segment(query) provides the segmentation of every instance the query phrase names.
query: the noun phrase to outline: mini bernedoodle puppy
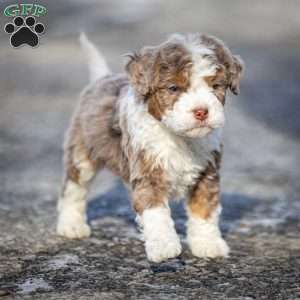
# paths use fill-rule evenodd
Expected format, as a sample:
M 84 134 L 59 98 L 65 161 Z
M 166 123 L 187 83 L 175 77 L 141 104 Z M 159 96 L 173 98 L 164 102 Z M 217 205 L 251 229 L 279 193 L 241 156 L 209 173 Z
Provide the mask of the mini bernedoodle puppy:
M 137 215 L 137 221 L 141 225 L 148 259 L 154 262 L 160 262 L 177 256 L 181 253 L 182 248 L 172 220 L 168 203 L 170 199 L 185 198 L 188 217 L 187 226 L 187 240 L 193 254 L 199 257 L 228 257 L 229 248 L 221 235 L 218 223 L 221 207 L 219 200 L 219 172 L 222 148 L 221 131 L 224 124 L 224 113 L 225 97 L 227 89 L 235 94 L 239 94 L 239 86 L 243 65 L 239 56 L 233 55 L 223 42 L 212 36 L 197 34 L 183 35 L 175 34 L 158 46 L 142 48 L 139 52 L 129 55 L 129 60 L 126 66 L 126 74 L 112 74 L 103 58 L 85 35 L 81 35 L 81 43 L 89 59 L 92 83 L 83 92 L 66 137 L 65 146 L 65 174 L 62 192 L 58 204 L 58 219 L 57 230 L 58 234 L 70 238 L 82 238 L 90 236 L 91 232 L 86 216 L 86 199 L 88 187 L 97 171 L 107 168 L 122 178 L 127 185 L 132 197 L 132 205 Z

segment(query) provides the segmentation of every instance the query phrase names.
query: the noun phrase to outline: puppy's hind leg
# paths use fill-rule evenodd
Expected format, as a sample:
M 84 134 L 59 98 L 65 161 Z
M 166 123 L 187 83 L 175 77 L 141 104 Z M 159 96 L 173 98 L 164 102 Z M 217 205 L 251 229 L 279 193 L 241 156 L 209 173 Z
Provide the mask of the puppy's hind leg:
M 73 239 L 86 237 L 90 236 L 91 232 L 89 225 L 87 224 L 86 209 L 86 199 L 89 185 L 93 178 L 96 172 L 96 168 L 88 158 L 81 144 L 73 144 L 71 147 L 67 146 L 65 150 L 65 177 L 62 192 L 58 202 L 58 212 L 57 233 L 62 236 Z

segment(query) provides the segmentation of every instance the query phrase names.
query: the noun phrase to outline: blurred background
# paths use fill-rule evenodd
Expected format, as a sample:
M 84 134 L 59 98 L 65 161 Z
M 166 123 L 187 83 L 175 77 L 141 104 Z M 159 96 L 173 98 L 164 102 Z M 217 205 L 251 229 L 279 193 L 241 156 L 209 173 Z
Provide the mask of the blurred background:
M 60 187 L 62 171 L 62 149 L 63 137 L 80 92 L 88 82 L 87 65 L 78 43 L 79 32 L 83 30 L 104 54 L 113 70 L 117 72 L 123 71 L 124 60 L 121 55 L 148 45 L 154 45 L 164 41 L 170 33 L 202 32 L 214 35 L 224 40 L 234 54 L 239 54 L 245 62 L 246 67 L 241 86 L 241 96 L 228 98 L 222 184 L 222 200 L 224 204 L 222 228 L 233 249 L 232 261 L 225 265 L 220 263 L 226 272 L 220 277 L 224 281 L 237 257 L 244 265 L 238 265 L 236 272 L 241 272 L 249 267 L 249 276 L 244 277 L 256 287 L 253 293 L 261 299 L 265 292 L 296 294 L 300 289 L 294 273 L 299 262 L 290 259 L 300 254 L 300 247 L 298 238 L 300 209 L 299 192 L 300 169 L 299 164 L 300 142 L 300 17 L 300 2 L 275 0 L 263 1 L 214 1 L 104 0 L 63 0 L 59 1 L 26 1 L 45 5 L 49 13 L 38 20 L 47 26 L 38 48 L 33 49 L 27 46 L 14 49 L 9 45 L 9 35 L 0 29 L 0 263 L 0 281 L 5 292 L 26 295 L 41 292 L 40 299 L 55 297 L 54 288 L 61 293 L 81 295 L 81 290 L 90 286 L 90 291 L 102 292 L 103 282 L 117 270 L 122 283 L 139 282 L 135 287 L 136 295 L 151 294 L 147 289 L 147 280 L 153 280 L 148 271 L 142 247 L 134 227 L 134 217 L 121 185 L 112 190 L 107 174 L 99 177 L 94 186 L 89 207 L 89 218 L 94 229 L 94 237 L 81 243 L 63 241 L 54 236 L 56 198 Z M 280 276 L 275 288 L 269 281 L 263 287 L 255 276 L 258 262 L 267 273 L 274 271 L 273 277 Z M 197 266 L 186 250 L 186 265 L 175 262 L 175 271 L 182 267 L 184 276 L 199 276 Z M 219 294 L 227 294 L 227 289 L 214 285 L 209 276 L 203 281 L 203 275 L 196 285 L 203 296 L 211 283 L 217 300 Z M 184 213 L 177 203 L 173 208 L 179 234 L 184 234 Z M 227 278 L 230 289 L 228 296 L 237 296 L 245 286 Z M 100 240 L 111 242 L 110 250 L 116 249 L 118 260 L 110 261 L 113 252 L 104 254 L 107 244 Z M 86 260 L 87 255 L 99 255 L 107 264 L 95 265 L 93 259 Z M 183 284 L 174 295 L 190 295 Z M 86 272 L 86 281 L 74 274 L 74 264 L 79 272 Z M 12 19 L 1 15 L 1 28 Z M 0 1 L 1 11 L 14 1 Z M 134 277 L 135 272 L 146 267 L 145 275 Z M 108 194 L 99 197 L 103 185 Z M 59 285 L 52 273 L 61 275 Z M 157 282 L 157 288 L 163 296 L 163 287 Z M 189 269 L 188 261 L 192 261 L 193 269 Z M 122 290 L 112 287 L 122 296 Z M 119 250 L 120 239 L 123 249 Z M 134 271 L 128 271 L 129 264 Z M 274 259 L 270 265 L 269 257 Z

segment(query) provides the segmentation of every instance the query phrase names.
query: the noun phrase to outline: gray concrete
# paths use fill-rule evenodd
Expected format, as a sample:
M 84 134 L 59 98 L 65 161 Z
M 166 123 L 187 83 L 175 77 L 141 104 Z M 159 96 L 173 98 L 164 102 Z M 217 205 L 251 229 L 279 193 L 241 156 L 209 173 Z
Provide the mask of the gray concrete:
M 43 20 L 48 28 L 38 49 L 24 47 L 15 51 L 9 45 L 8 36 L 0 30 L 0 284 L 0 299 L 244 299 L 300 299 L 299 257 L 300 253 L 299 229 L 300 209 L 299 195 L 300 105 L 299 99 L 300 55 L 300 2 L 275 0 L 269 1 L 139 1 L 135 0 L 117 1 L 95 1 L 41 1 L 48 7 L 49 13 Z M 230 259 L 205 260 L 192 257 L 185 244 L 182 257 L 159 265 L 150 264 L 146 261 L 142 243 L 137 233 L 129 203 L 121 185 L 112 190 L 107 176 L 100 176 L 94 186 L 89 207 L 89 218 L 93 228 L 93 236 L 83 241 L 67 241 L 55 236 L 55 205 L 60 183 L 63 134 L 80 91 L 87 82 L 87 68 L 77 43 L 77 33 L 83 28 L 104 52 L 114 70 L 122 69 L 122 54 L 146 44 L 154 44 L 163 40 L 167 34 L 175 31 L 186 32 L 198 31 L 209 32 L 222 38 L 246 61 L 247 69 L 241 89 L 241 96 L 228 101 L 222 186 L 222 198 L 224 205 L 222 225 L 223 231 L 232 249 Z M 184 237 L 184 214 L 181 204 L 175 204 L 173 211 L 179 233 Z M 1 10 L 12 1 L 1 1 Z M 7 20 L 1 16 L 1 29 Z M 100 196 L 103 189 L 109 192 Z

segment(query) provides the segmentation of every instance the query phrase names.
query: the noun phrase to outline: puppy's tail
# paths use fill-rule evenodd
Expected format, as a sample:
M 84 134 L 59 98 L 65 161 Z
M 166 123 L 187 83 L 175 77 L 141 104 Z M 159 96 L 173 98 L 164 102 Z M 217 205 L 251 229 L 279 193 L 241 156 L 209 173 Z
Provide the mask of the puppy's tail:
M 88 60 L 89 69 L 90 77 L 90 82 L 93 82 L 100 78 L 101 78 L 111 73 L 111 72 L 108 66 L 104 57 L 97 49 L 94 44 L 90 42 L 85 33 L 82 32 L 79 39 L 80 41 L 81 46 Z

